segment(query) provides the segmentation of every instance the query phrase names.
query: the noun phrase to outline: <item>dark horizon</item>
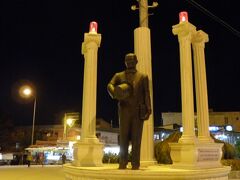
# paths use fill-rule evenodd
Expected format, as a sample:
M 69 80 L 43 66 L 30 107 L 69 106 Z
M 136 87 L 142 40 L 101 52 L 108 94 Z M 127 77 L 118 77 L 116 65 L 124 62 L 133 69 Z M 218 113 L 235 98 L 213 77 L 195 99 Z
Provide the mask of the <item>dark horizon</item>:
M 102 34 L 102 41 L 98 53 L 98 72 L 97 117 L 102 118 L 109 122 L 113 120 L 114 127 L 118 124 L 117 111 L 117 102 L 111 99 L 107 92 L 106 87 L 113 74 L 124 69 L 124 57 L 126 53 L 133 52 L 133 30 L 138 27 L 138 11 L 131 11 L 131 5 L 137 4 L 137 1 L 128 1 L 112 0 L 105 4 L 99 1 L 84 2 L 64 1 L 50 1 L 35 2 L 26 0 L 9 2 L 5 0 L 1 8 L 1 59 L 3 63 L 1 67 L 0 110 L 12 118 L 13 122 L 20 125 L 27 124 L 32 125 L 33 102 L 20 102 L 16 90 L 19 82 L 30 81 L 35 85 L 37 92 L 37 101 L 36 124 L 62 123 L 61 115 L 65 112 L 77 111 L 81 113 L 84 57 L 81 53 L 81 44 L 83 40 L 84 33 L 88 32 L 89 24 L 92 20 L 98 22 L 98 33 Z M 150 9 L 149 26 L 151 30 L 152 50 L 152 64 L 154 96 L 154 115 L 155 125 L 159 125 L 161 120 L 161 112 L 181 112 L 180 71 L 178 41 L 177 36 L 172 35 L 172 26 L 178 23 L 178 13 L 182 11 L 188 11 L 189 22 L 196 26 L 198 30 L 204 30 L 209 36 L 209 41 L 205 46 L 205 52 L 207 76 L 209 107 L 215 111 L 240 111 L 240 87 L 239 83 L 240 65 L 238 52 L 240 39 L 226 28 L 186 1 L 173 0 L 168 2 L 158 1 L 159 5 L 156 9 Z M 231 1 L 206 2 L 202 0 L 198 0 L 197 2 L 236 29 L 240 29 L 238 15 L 237 2 Z M 149 0 L 149 5 L 153 2 Z

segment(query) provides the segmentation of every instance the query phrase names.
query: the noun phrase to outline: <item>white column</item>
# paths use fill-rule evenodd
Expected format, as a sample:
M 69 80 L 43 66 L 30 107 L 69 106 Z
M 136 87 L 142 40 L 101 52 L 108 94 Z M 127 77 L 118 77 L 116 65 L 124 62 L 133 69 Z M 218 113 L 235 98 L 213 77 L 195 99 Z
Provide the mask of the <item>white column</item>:
M 82 54 L 84 54 L 85 61 L 84 70 L 84 78 L 83 93 L 82 116 L 82 129 L 81 138 L 78 142 L 74 144 L 74 151 L 73 155 L 74 159 L 72 164 L 75 166 L 88 167 L 102 166 L 103 148 L 103 144 L 99 142 L 96 136 L 96 106 L 97 84 L 97 56 L 98 48 L 100 45 L 101 39 L 101 35 L 97 34 L 85 33 L 84 36 L 84 41 L 82 45 Z
M 204 85 L 202 77 L 206 80 L 205 64 L 199 64 L 204 62 L 204 44 L 207 40 L 207 36 L 202 33 L 199 35 L 194 26 L 188 22 L 184 21 L 177 25 L 173 26 L 173 34 L 178 36 L 180 51 L 181 80 L 182 102 L 182 115 L 183 133 L 178 143 L 169 143 L 170 149 L 171 149 L 170 154 L 173 162 L 172 166 L 175 168 L 184 169 L 214 168 L 222 167 L 220 160 L 222 156 L 222 148 L 223 144 L 219 143 L 212 143 L 209 138 L 208 140 L 206 119 L 202 119 L 207 117 L 205 109 L 207 107 L 206 84 Z M 194 124 L 194 117 L 193 94 L 192 71 L 191 44 L 192 41 L 194 49 L 194 58 L 196 85 L 196 90 L 198 113 L 202 120 L 198 122 L 200 129 L 200 137 L 198 140 L 195 135 Z
M 139 27 L 134 30 L 134 50 L 138 60 L 137 68 L 139 72 L 141 72 L 147 74 L 149 79 L 149 85 L 151 101 L 152 113 L 149 118 L 148 120 L 144 121 L 144 125 L 143 130 L 141 145 L 141 155 L 140 159 L 141 163 L 141 166 L 145 166 L 150 165 L 156 163 L 156 161 L 154 157 L 154 138 L 153 140 L 154 130 L 153 109 L 153 94 L 152 73 L 151 54 L 151 50 L 150 29 L 146 27 Z
M 84 54 L 85 61 L 84 70 L 84 76 L 83 93 L 82 114 L 82 128 L 81 139 L 85 141 L 85 138 L 96 140 L 97 140 L 96 135 L 96 106 L 97 84 L 97 58 L 98 48 L 100 45 L 101 39 L 101 35 L 99 34 L 95 34 L 85 33 L 84 36 L 84 41 L 82 45 L 82 54 Z
M 179 140 L 180 143 L 194 143 L 196 139 L 194 128 L 194 113 L 193 92 L 192 70 L 191 45 L 191 41 L 192 35 L 196 30 L 196 27 L 191 24 L 192 23 L 186 22 L 181 22 L 180 24 L 174 25 L 172 31 L 174 35 L 178 35 L 179 46 L 180 52 L 180 61 L 181 83 L 181 87 L 182 109 L 182 118 L 183 132 L 182 136 Z
M 196 92 L 197 112 L 198 135 L 198 137 L 199 142 L 213 142 L 213 140 L 210 136 L 209 129 L 209 117 L 208 104 L 207 83 L 206 77 L 205 58 L 205 52 L 204 54 L 205 43 L 209 40 L 207 34 L 201 30 L 198 30 L 194 35 L 192 39 L 193 52 L 194 58 L 195 83 Z

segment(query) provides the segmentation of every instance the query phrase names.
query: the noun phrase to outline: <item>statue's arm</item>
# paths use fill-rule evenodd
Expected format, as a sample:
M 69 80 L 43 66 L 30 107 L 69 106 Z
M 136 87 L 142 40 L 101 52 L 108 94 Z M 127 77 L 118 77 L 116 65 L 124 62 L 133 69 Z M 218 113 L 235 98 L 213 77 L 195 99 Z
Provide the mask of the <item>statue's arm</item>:
M 110 96 L 114 99 L 114 85 L 110 83 L 109 83 L 107 87 L 108 92 Z
M 114 92 L 115 88 L 115 86 L 117 82 L 117 75 L 114 75 L 114 76 L 110 82 L 108 83 L 107 88 L 109 94 L 114 100 L 115 98 L 115 92 L 114 94 L 115 90 Z

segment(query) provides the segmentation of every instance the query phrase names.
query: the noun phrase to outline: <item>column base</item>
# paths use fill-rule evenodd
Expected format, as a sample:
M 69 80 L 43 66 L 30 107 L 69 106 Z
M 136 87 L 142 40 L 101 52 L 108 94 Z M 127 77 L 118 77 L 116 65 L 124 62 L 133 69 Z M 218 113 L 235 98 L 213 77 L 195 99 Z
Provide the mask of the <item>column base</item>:
M 157 164 L 157 162 L 154 158 L 153 160 L 144 160 L 140 161 L 140 165 L 141 167 L 145 167 L 152 166 Z
M 214 140 L 209 136 L 198 136 L 198 141 L 201 143 L 214 143 Z
M 198 141 L 198 140 L 195 135 L 182 135 L 178 142 L 180 143 L 187 144 L 193 144 Z
M 73 160 L 72 164 L 73 166 L 86 167 L 95 167 L 102 166 L 103 150 L 104 144 L 99 142 L 97 138 L 89 138 L 91 139 L 86 138 L 85 140 L 79 141 L 73 145 L 74 152 L 73 155 L 74 160 Z
M 197 143 L 193 144 L 181 143 L 169 143 L 171 150 L 170 154 L 173 162 L 173 167 L 180 168 L 194 169 L 205 168 L 215 168 L 222 167 L 222 165 L 220 161 L 222 156 L 222 148 L 223 144 L 219 143 Z

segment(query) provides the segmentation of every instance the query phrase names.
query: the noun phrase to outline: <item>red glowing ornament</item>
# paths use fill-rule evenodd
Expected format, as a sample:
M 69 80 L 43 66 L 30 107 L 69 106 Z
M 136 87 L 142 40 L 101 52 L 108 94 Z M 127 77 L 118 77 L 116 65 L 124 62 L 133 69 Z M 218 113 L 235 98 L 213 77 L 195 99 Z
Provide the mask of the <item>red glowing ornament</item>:
M 97 30 L 98 26 L 97 22 L 93 21 L 90 23 L 89 32 L 89 33 L 93 34 L 97 34 Z
M 185 11 L 183 11 L 179 13 L 179 20 L 180 24 L 182 22 L 186 22 L 184 21 L 188 22 L 188 13 Z

